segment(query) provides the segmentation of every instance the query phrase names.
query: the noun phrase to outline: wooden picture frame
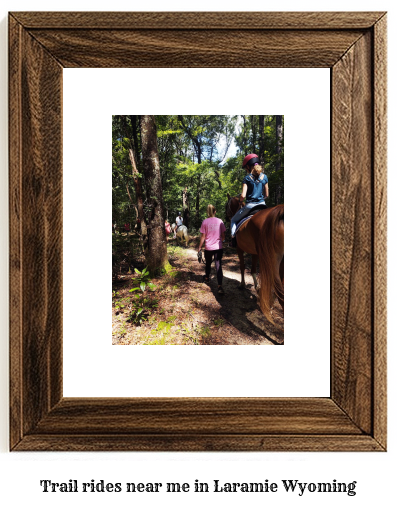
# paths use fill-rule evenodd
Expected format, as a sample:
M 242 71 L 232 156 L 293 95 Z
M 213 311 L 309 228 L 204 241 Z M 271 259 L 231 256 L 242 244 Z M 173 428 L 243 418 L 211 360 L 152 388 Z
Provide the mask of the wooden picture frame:
M 386 14 L 381 12 L 357 13 L 223 13 L 117 13 L 17 12 L 9 14 L 10 226 L 10 450 L 23 451 L 384 451 L 386 447 Z M 332 152 L 331 161 L 331 396 L 326 398 L 62 398 L 62 69 L 66 67 L 326 67 L 331 69 Z

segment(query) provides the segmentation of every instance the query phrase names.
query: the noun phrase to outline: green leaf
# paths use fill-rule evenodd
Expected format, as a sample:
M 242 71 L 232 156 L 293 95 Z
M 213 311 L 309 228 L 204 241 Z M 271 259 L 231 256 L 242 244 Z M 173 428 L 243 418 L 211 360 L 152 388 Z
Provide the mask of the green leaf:
M 137 288 L 134 288 L 130 290 L 129 291 L 129 292 L 133 292 L 134 291 L 139 290 L 139 287 L 135 287 Z
M 140 290 L 141 288 L 142 292 L 144 292 L 146 288 L 146 283 L 144 282 L 143 281 L 140 285 Z

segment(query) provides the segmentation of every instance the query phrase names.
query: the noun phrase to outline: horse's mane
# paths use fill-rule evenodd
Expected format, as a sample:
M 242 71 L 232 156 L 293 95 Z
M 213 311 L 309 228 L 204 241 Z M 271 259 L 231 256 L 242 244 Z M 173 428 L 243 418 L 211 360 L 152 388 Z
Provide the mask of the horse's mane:
M 240 206 L 239 196 L 234 196 L 236 197 L 229 197 L 227 202 L 225 212 L 226 210 L 226 218 L 229 222 L 231 218 L 236 212 L 237 212 Z M 232 205 L 232 202 L 234 202 L 235 206 Z

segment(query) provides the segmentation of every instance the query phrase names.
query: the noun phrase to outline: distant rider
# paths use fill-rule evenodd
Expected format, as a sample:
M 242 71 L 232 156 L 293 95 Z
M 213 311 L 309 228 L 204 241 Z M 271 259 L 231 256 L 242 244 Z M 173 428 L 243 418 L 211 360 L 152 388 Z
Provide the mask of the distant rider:
M 176 238 L 176 234 L 179 227 L 182 226 L 183 222 L 183 219 L 181 215 L 181 212 L 179 212 L 177 217 L 176 218 L 176 226 L 174 232 L 174 239 Z
M 167 241 L 168 241 L 168 237 L 171 232 L 171 226 L 169 222 L 167 221 L 169 220 L 165 220 L 165 229 Z

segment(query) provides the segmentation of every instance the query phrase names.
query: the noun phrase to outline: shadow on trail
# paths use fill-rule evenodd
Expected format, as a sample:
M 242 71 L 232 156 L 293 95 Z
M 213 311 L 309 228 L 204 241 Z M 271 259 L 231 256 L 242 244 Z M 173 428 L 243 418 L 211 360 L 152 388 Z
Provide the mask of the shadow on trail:
M 221 307 L 220 314 L 227 322 L 241 332 L 249 336 L 254 341 L 259 342 L 265 338 L 275 345 L 282 345 L 284 342 L 283 335 L 283 331 L 272 324 L 264 317 L 260 310 L 256 295 L 252 294 L 249 288 L 239 290 L 240 281 L 227 277 L 224 273 L 223 280 L 223 287 L 225 291 L 224 295 L 218 293 L 216 277 L 212 277 L 208 285 L 217 301 Z M 195 275 L 195 281 L 202 281 L 202 277 Z
M 203 274 L 198 274 L 194 272 L 190 271 L 188 273 L 189 280 L 195 282 L 199 283 L 203 283 L 204 271 Z

